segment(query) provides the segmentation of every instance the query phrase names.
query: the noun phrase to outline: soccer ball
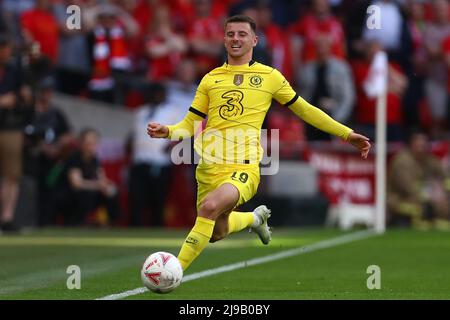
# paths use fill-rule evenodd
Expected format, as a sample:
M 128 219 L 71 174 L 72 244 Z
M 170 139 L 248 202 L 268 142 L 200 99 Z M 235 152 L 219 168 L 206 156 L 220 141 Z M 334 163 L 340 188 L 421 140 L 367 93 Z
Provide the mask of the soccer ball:
M 144 263 L 141 270 L 141 278 L 144 285 L 153 292 L 160 293 L 168 293 L 172 291 L 180 285 L 183 275 L 183 271 L 180 263 L 176 257 L 170 253 L 161 251 L 151 254 Z

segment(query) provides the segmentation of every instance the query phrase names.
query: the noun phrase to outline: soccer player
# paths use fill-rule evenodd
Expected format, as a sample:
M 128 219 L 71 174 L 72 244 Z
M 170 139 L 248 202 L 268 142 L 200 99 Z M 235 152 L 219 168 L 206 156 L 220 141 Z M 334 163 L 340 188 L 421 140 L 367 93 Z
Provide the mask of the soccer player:
M 289 109 L 306 122 L 328 133 L 339 137 L 356 147 L 365 160 L 371 146 L 368 138 L 354 132 L 349 128 L 337 122 L 320 110 L 299 97 L 281 73 L 275 69 L 252 60 L 253 48 L 257 45 L 258 38 L 255 34 L 256 26 L 254 21 L 247 16 L 237 15 L 226 19 L 225 26 L 224 44 L 227 51 L 227 62 L 205 75 L 199 85 L 194 99 L 184 119 L 175 125 L 165 125 L 154 122 L 148 124 L 147 131 L 151 138 L 164 138 L 179 139 L 193 136 L 197 128 L 195 124 L 207 117 L 207 124 L 200 136 L 195 139 L 194 147 L 201 158 L 196 170 L 196 177 L 198 185 L 197 206 L 198 215 L 195 224 L 182 245 L 178 258 L 185 271 L 209 242 L 221 240 L 229 234 L 248 228 L 254 231 L 265 245 L 271 240 L 271 232 L 266 220 L 270 217 L 270 210 L 264 205 L 258 207 L 252 212 L 237 212 L 233 210 L 252 198 L 256 193 L 260 178 L 259 163 L 262 157 L 262 149 L 260 143 L 260 130 L 273 98 Z

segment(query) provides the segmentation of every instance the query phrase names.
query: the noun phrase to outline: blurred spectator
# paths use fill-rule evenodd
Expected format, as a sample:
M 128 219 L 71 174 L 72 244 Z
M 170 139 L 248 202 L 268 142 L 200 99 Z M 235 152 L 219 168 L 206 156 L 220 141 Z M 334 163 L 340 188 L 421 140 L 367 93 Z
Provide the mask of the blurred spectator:
M 19 94 L 22 88 L 21 71 L 15 62 L 12 56 L 12 41 L 5 35 L 0 35 L 0 184 L 0 228 L 4 231 L 14 231 L 18 230 L 13 222 L 19 191 L 19 185 L 22 174 L 22 158 L 23 136 L 22 130 L 24 123 L 24 112 Z
M 362 38 L 366 41 L 376 41 L 380 43 L 389 56 L 389 60 L 397 62 L 405 69 L 408 63 L 407 58 L 410 53 L 409 50 L 410 39 L 406 38 L 409 34 L 407 31 L 407 26 L 405 20 L 402 15 L 399 5 L 393 0 L 378 0 L 371 3 L 379 8 L 380 28 L 375 27 L 369 28 L 370 24 L 368 20 L 363 27 Z M 373 19 L 369 15 L 367 19 Z
M 447 134 L 450 134 L 450 82 L 450 35 L 444 40 L 443 45 L 443 51 L 445 56 L 445 60 L 447 68 Z M 447 135 L 447 139 L 449 139 L 450 135 Z
M 278 26 L 284 29 L 292 23 L 298 18 L 298 13 L 302 11 L 309 1 L 288 1 L 266 0 L 236 0 L 220 1 L 216 0 L 215 3 L 217 2 L 224 3 L 228 2 L 227 7 L 229 8 L 228 12 L 228 16 L 230 16 L 238 14 L 242 14 L 245 8 L 262 6 L 266 7 L 270 10 L 272 17 L 272 21 Z
M 345 22 L 345 28 L 346 40 L 348 52 L 348 58 L 353 59 L 358 58 L 362 58 L 363 54 L 364 42 L 362 39 L 363 32 L 367 25 L 366 23 L 367 17 L 367 9 L 373 0 L 344 0 L 341 9 L 343 14 L 343 18 Z
M 33 105 L 34 103 L 35 94 L 40 82 L 47 77 L 53 76 L 53 66 L 51 60 L 39 50 L 39 46 L 32 45 L 24 47 L 20 55 L 21 57 L 20 62 L 23 74 L 23 81 L 31 90 L 29 99 L 29 105 Z
M 377 96 L 373 96 L 370 90 L 373 86 L 369 71 L 375 56 L 382 49 L 380 45 L 377 41 L 370 41 L 365 43 L 365 60 L 355 60 L 352 65 L 357 97 L 355 114 L 356 118 L 356 126 L 368 137 L 373 141 L 375 137 L 376 110 Z M 403 119 L 401 103 L 403 95 L 407 85 L 407 80 L 400 66 L 394 62 L 389 62 L 388 73 L 388 89 L 386 103 L 387 107 L 387 137 L 388 141 L 400 141 L 403 137 Z
M 171 25 L 170 13 L 167 7 L 159 7 L 155 9 L 149 32 L 145 42 L 146 52 L 149 59 L 149 66 L 147 76 L 148 81 L 157 81 L 166 80 L 174 76 L 174 71 L 181 60 L 182 56 L 187 50 L 187 42 L 183 37 L 175 33 Z
M 189 23 L 188 28 L 187 35 L 190 51 L 198 66 L 198 76 L 201 77 L 212 69 L 219 66 L 219 58 L 223 48 L 223 28 L 222 21 L 216 17 L 212 15 L 212 0 L 194 0 L 195 15 Z
M 20 63 L 23 75 L 23 82 L 30 91 L 22 94 L 29 106 L 33 106 L 37 88 L 42 80 L 54 74 L 54 62 L 50 56 L 43 51 L 39 42 L 30 39 L 30 35 L 26 30 L 24 33 L 24 44 L 17 49 L 17 56 L 20 57 Z M 50 6 L 48 9 L 44 10 L 39 9 L 27 11 L 21 16 L 23 17 L 29 14 L 27 18 L 33 28 L 34 24 L 39 24 L 36 21 L 37 18 L 47 15 L 51 16 Z M 37 26 L 36 29 L 37 36 L 45 38 L 48 30 L 42 31 L 38 31 L 41 26 Z M 49 23 L 51 31 L 53 29 L 53 24 Z M 44 23 L 44 29 L 46 28 Z M 46 38 L 44 42 L 48 40 Z
M 352 74 L 349 65 L 344 61 L 336 58 L 331 55 L 331 47 L 330 38 L 323 36 L 319 36 L 315 41 L 316 59 L 304 65 L 298 81 L 300 85 L 300 93 L 307 101 L 320 108 L 341 123 L 348 123 L 350 119 L 355 98 L 355 92 Z M 331 136 L 309 125 L 306 128 L 306 133 L 309 140 L 330 140 Z
M 95 28 L 98 24 L 98 16 L 105 13 L 114 16 L 115 22 L 122 27 L 126 38 L 135 37 L 139 32 L 139 25 L 132 15 L 132 9 L 133 5 L 128 4 L 124 5 L 120 5 L 120 0 L 116 5 L 114 1 L 111 0 L 107 1 L 88 0 L 84 2 L 82 11 L 83 15 L 84 23 L 88 31 Z
M 175 114 L 185 115 L 186 111 L 190 106 L 195 96 L 198 85 L 196 82 L 197 70 L 195 62 L 191 59 L 183 59 L 178 66 L 174 78 L 170 81 L 166 82 L 167 94 L 167 102 L 174 111 L 171 111 Z M 195 167 L 188 164 L 181 164 L 172 168 L 171 172 L 172 178 L 170 195 L 182 202 L 177 203 L 171 203 L 169 194 L 168 203 L 166 207 L 169 217 L 166 221 L 167 224 L 171 224 L 170 214 L 172 209 L 176 207 L 180 208 L 179 203 L 182 203 L 184 222 L 193 217 L 189 213 L 195 214 L 195 201 L 191 201 L 196 197 L 191 192 L 195 192 L 196 188 L 195 179 Z M 194 155 L 193 146 L 191 146 L 191 163 L 194 163 Z M 176 215 L 175 220 L 183 226 L 183 220 Z M 192 205 L 187 208 L 186 204 Z M 193 145 L 193 138 L 191 142 Z
M 190 28 L 190 24 L 194 21 L 198 11 L 198 6 L 201 6 L 207 2 L 204 0 L 202 5 L 201 1 L 191 0 L 169 0 L 168 3 L 171 12 L 173 25 L 178 33 L 179 32 L 186 30 Z M 242 2 L 242 0 L 210 0 L 208 5 L 208 11 L 207 15 L 211 17 L 221 23 L 227 15 L 227 12 L 231 5 L 237 2 Z M 203 11 L 206 7 L 202 6 L 204 7 L 199 9 Z
M 67 94 L 78 95 L 86 88 L 86 84 L 89 79 L 90 65 L 86 35 L 88 30 L 85 25 L 81 25 L 81 29 L 68 29 L 66 22 L 68 16 L 66 12 L 67 7 L 71 5 L 79 5 L 83 13 L 83 0 L 63 0 L 62 2 L 55 4 L 54 9 L 56 19 L 57 19 L 60 31 L 59 44 L 59 52 L 57 64 L 57 68 L 58 90 Z M 85 20 L 81 19 L 82 23 Z
M 86 223 L 90 215 L 101 209 L 106 209 L 108 215 L 106 218 L 110 224 L 114 224 L 120 215 L 120 211 L 118 199 L 117 188 L 114 183 L 107 178 L 96 155 L 99 136 L 96 130 L 89 128 L 82 131 L 79 138 L 80 150 L 71 155 L 67 162 L 67 169 L 68 189 L 64 222 L 69 225 L 81 225 Z
M 183 59 L 177 67 L 174 78 L 166 83 L 167 90 L 167 94 L 168 102 L 173 105 L 179 108 L 181 113 L 185 113 L 187 107 L 189 107 L 193 100 L 197 89 L 196 76 L 196 65 L 194 61 L 189 59 Z
M 30 172 L 36 176 L 38 187 L 39 224 L 42 225 L 54 224 L 58 213 L 61 209 L 63 190 L 65 178 L 63 177 L 65 164 L 68 156 L 74 144 L 74 138 L 71 132 L 70 126 L 64 114 L 51 103 L 55 84 L 53 78 L 46 78 L 39 86 L 36 98 L 35 107 L 35 115 L 33 121 L 25 129 L 27 147 L 29 155 L 28 161 L 30 166 L 34 166 Z
M 294 41 L 292 42 L 294 54 L 293 53 L 294 61 L 308 62 L 317 58 L 317 53 L 315 47 L 314 41 L 320 34 L 330 38 L 332 55 L 343 60 L 346 56 L 345 39 L 345 34 L 341 22 L 332 14 L 328 0 L 313 0 L 310 12 L 299 18 L 300 19 L 289 28 Z M 293 70 L 296 71 L 297 67 Z
M 123 103 L 124 100 L 122 87 L 124 79 L 124 75 L 131 70 L 131 63 L 128 53 L 128 48 L 126 40 L 126 30 L 120 23 L 117 8 L 110 5 L 103 5 L 95 9 L 96 15 L 96 24 L 94 28 L 88 35 L 88 41 L 92 70 L 91 79 L 88 84 L 91 97 L 100 100 L 111 103 Z
M 273 23 L 271 9 L 267 3 L 257 6 L 257 20 L 256 18 L 258 37 L 258 41 L 266 41 L 268 54 L 270 58 L 270 65 L 282 72 L 285 77 L 290 81 L 293 78 L 291 48 L 287 37 L 280 27 Z
M 13 43 L 15 46 L 22 47 L 24 42 L 23 35 L 21 29 L 21 25 L 20 18 L 23 12 L 33 9 L 36 3 L 36 0 L 23 0 L 19 1 L 15 0 L 4 0 L 0 2 L 1 25 L 0 28 L 2 29 L 1 33 L 8 33 L 12 38 Z
M 160 6 L 161 0 L 136 0 L 134 7 L 130 12 L 134 20 L 138 26 L 138 33 L 128 41 L 129 45 L 130 56 L 133 63 L 133 70 L 137 73 L 142 74 L 146 73 L 148 65 L 147 56 L 144 43 L 145 43 L 145 39 L 150 29 L 150 25 L 154 14 L 154 9 Z M 170 22 L 174 23 L 172 18 Z
M 136 4 L 137 0 L 108 0 L 109 3 L 114 5 L 131 15 L 132 15 L 133 11 L 136 6 Z
M 425 227 L 429 227 L 433 223 L 437 227 L 444 227 L 448 229 L 450 225 L 450 211 L 449 200 L 444 189 L 445 173 L 443 167 L 437 158 L 430 153 L 430 146 L 427 135 L 419 131 L 415 131 L 410 136 L 408 140 L 408 147 L 393 157 L 388 175 L 388 186 L 387 205 L 390 216 L 390 223 L 394 225 L 412 225 L 420 228 Z
M 109 3 L 115 6 L 118 12 L 118 19 L 120 24 L 124 27 L 127 41 L 128 54 L 132 64 L 131 68 L 133 72 L 141 72 L 146 65 L 143 59 L 144 47 L 142 44 L 148 29 L 148 24 L 146 29 L 142 29 L 143 25 L 138 20 L 136 14 L 136 9 L 145 11 L 147 8 L 139 5 L 146 1 L 149 6 L 153 1 L 153 9 L 161 5 L 161 0 L 152 1 L 128 0 L 109 0 Z M 148 13 L 152 14 L 152 9 L 150 9 Z M 150 18 L 147 22 L 150 22 Z
M 53 5 L 50 0 L 36 0 L 36 7 L 23 13 L 21 17 L 21 22 L 22 30 L 25 41 L 25 43 L 36 48 L 32 49 L 41 52 L 54 64 L 56 63 L 58 57 L 59 41 L 59 26 L 57 21 L 53 14 L 52 7 Z
M 424 43 L 424 34 L 426 25 L 424 7 L 423 2 L 416 0 L 407 0 L 407 11 L 408 15 L 407 26 L 411 41 L 411 52 L 409 52 L 411 63 L 411 69 L 408 73 L 408 84 L 409 84 L 404 96 L 403 105 L 404 122 L 407 127 L 417 127 L 421 125 L 420 106 L 423 101 L 425 96 L 424 89 L 424 83 L 426 74 L 427 62 L 427 58 Z
M 426 68 L 426 63 L 425 38 L 425 32 L 427 23 L 425 19 L 425 14 L 423 2 L 419 0 L 407 0 L 407 26 L 410 36 L 412 43 L 412 52 L 410 52 L 411 57 L 413 66 L 414 73 L 418 73 L 421 75 L 423 75 Z
M 153 14 L 154 9 L 160 5 L 160 0 L 138 0 L 133 10 L 132 14 L 136 22 L 139 26 L 139 30 L 142 36 L 146 34 L 147 30 L 149 30 Z
M 147 126 L 150 121 L 155 121 L 163 123 L 175 123 L 181 120 L 186 112 L 180 112 L 180 108 L 173 105 L 167 101 L 166 88 L 160 84 L 156 83 L 151 85 L 148 90 L 147 104 L 138 109 L 135 117 L 133 134 L 132 139 L 132 163 L 129 176 L 129 189 L 130 199 L 131 225 L 136 226 L 142 225 L 144 220 L 143 217 L 149 209 L 151 213 L 150 222 L 152 226 L 164 226 L 164 208 L 170 182 L 172 162 L 170 156 L 170 149 L 171 141 L 162 139 L 149 139 L 146 130 Z M 186 111 L 190 106 L 185 106 Z
M 0 9 L 0 33 L 3 34 L 9 33 L 9 29 L 5 18 L 5 15 L 1 9 L 1 6 Z
M 449 10 L 448 0 L 433 0 L 433 11 L 434 17 L 433 21 L 428 24 L 425 31 L 425 46 L 427 53 L 428 68 L 427 77 L 425 84 L 425 91 L 433 122 L 431 135 L 436 138 L 442 138 L 445 125 L 447 109 L 446 111 L 447 89 L 446 91 L 447 76 L 445 60 L 442 48 L 442 44 L 446 37 L 450 35 Z

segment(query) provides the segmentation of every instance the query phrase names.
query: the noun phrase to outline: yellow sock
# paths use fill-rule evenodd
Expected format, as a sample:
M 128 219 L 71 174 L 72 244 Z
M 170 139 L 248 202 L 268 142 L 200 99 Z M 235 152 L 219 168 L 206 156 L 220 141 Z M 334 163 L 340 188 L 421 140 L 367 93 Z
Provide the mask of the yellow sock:
M 180 262 L 184 272 L 189 266 L 202 251 L 208 243 L 212 235 L 215 223 L 216 221 L 201 217 L 197 217 L 195 224 L 191 231 L 188 235 L 183 244 L 178 255 L 178 259 Z
M 240 231 L 248 227 L 252 226 L 252 225 L 254 221 L 254 216 L 253 212 L 242 212 L 232 211 L 229 216 L 228 223 L 228 234 L 229 234 Z

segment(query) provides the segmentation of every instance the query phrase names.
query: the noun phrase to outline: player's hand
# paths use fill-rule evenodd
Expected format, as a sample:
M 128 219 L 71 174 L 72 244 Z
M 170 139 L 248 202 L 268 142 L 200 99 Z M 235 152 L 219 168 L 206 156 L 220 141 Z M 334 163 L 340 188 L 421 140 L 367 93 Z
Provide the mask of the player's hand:
M 365 159 L 367 158 L 371 145 L 368 138 L 362 135 L 352 132 L 349 136 L 347 140 L 347 141 L 359 150 L 362 158 Z
M 147 132 L 150 137 L 155 138 L 165 138 L 168 136 L 169 132 L 169 130 L 167 126 L 154 122 L 150 122 L 147 127 Z

